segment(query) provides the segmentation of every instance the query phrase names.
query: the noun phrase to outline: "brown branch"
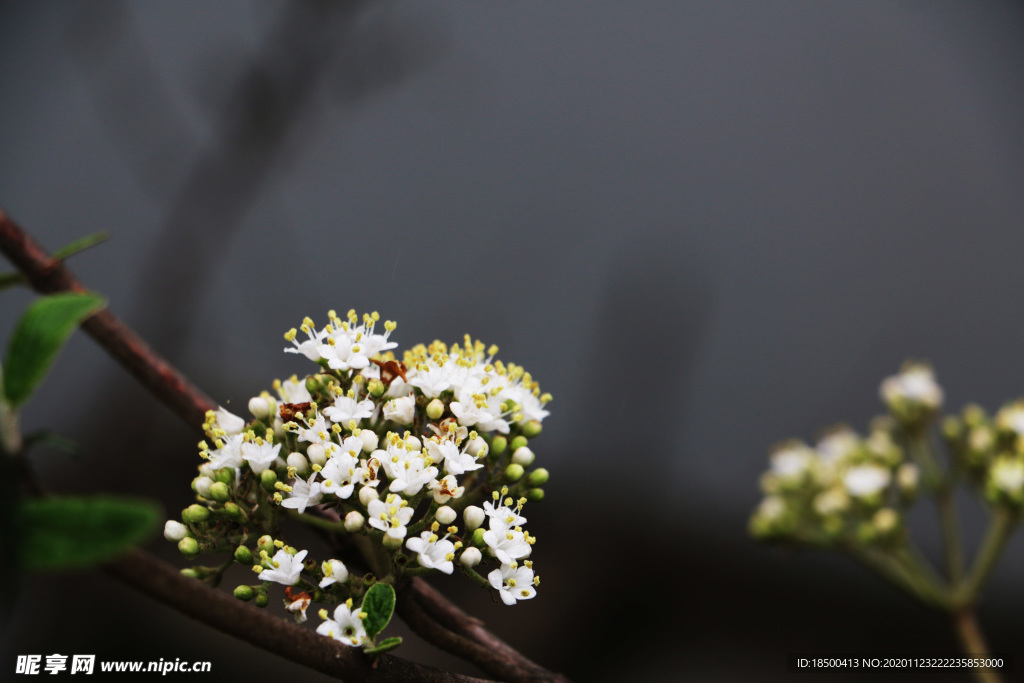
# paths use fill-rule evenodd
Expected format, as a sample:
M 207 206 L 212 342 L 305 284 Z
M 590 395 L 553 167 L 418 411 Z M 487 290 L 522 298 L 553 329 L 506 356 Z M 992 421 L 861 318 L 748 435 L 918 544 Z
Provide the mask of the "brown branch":
M 131 374 L 173 411 L 197 430 L 203 422 L 206 411 L 216 408 L 216 404 L 155 352 L 107 308 L 91 316 L 82 324 L 82 328 Z M 25 275 L 32 287 L 41 293 L 48 294 L 67 291 L 82 292 L 86 290 L 60 260 L 53 259 L 4 212 L 0 209 L 0 251 Z
M 241 602 L 229 595 L 183 575 L 172 566 L 141 550 L 134 550 L 105 566 L 106 572 L 140 591 L 194 619 L 292 661 L 336 678 L 381 683 L 392 681 L 422 681 L 428 683 L 482 683 L 483 679 L 443 671 L 384 654 L 373 660 L 360 650 L 347 647 L 297 624 Z
M 486 629 L 480 621 L 468 615 L 420 579 L 414 579 L 411 586 L 399 592 L 399 614 L 415 632 L 432 644 L 474 663 L 489 673 L 511 681 L 569 681 L 564 676 L 549 671 L 527 658 Z M 215 406 L 211 400 L 157 354 L 109 311 L 104 310 L 89 318 L 82 326 L 113 357 L 178 415 L 198 430 L 204 420 L 205 412 Z M 53 260 L 4 213 L 0 210 L 0 249 L 26 276 L 33 287 L 42 293 L 85 290 L 61 262 Z M 135 586 L 146 592 L 151 590 L 143 576 Z M 305 661 L 280 652 L 279 642 L 272 650 L 299 662 Z

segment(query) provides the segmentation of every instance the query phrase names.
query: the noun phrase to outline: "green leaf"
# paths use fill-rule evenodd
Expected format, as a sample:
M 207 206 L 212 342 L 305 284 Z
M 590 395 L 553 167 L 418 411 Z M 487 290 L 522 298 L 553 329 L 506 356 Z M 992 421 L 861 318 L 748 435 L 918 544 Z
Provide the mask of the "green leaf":
M 12 272 L 8 273 L 0 274 L 0 291 L 19 285 L 22 285 L 27 283 L 25 276 L 19 272 Z
M 12 407 L 16 408 L 28 399 L 45 376 L 60 350 L 79 323 L 104 305 L 105 301 L 97 295 L 82 293 L 67 293 L 43 297 L 36 301 L 21 318 L 11 338 L 4 363 L 4 393 Z
M 367 655 L 378 655 L 398 647 L 402 642 L 402 637 L 393 637 L 384 640 L 381 643 L 374 647 L 364 648 L 364 653 Z
M 52 254 L 53 260 L 64 260 L 87 249 L 102 243 L 109 239 L 109 233 L 105 231 L 100 231 L 95 233 L 85 236 L 59 249 Z
M 367 616 L 363 623 L 367 636 L 373 638 L 383 630 L 389 622 L 393 613 L 395 605 L 395 590 L 387 583 L 376 583 L 367 591 L 362 604 L 361 611 L 366 612 Z
M 110 559 L 143 541 L 155 531 L 163 516 L 159 506 L 147 500 L 134 500 L 109 496 L 95 496 L 86 498 L 60 497 L 28 500 L 23 503 L 20 510 L 20 533 L 18 554 L 25 568 L 50 570 L 87 567 Z

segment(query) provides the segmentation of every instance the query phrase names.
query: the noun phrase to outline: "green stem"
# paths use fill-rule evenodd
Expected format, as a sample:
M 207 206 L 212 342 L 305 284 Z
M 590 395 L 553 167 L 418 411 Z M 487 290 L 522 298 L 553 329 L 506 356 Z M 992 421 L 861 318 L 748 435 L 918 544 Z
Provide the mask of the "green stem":
M 994 510 L 989 527 L 970 573 L 956 592 L 955 598 L 958 605 L 969 606 L 975 603 L 983 586 L 991 573 L 1017 522 L 1016 516 L 1007 507 L 999 506 Z
M 964 575 L 964 559 L 955 500 L 955 487 L 952 478 L 943 473 L 935 458 L 926 431 L 908 435 L 908 448 L 912 457 L 923 470 L 926 485 L 935 493 L 936 503 L 938 508 L 948 575 L 953 591 L 957 591 Z
M 949 601 L 944 591 L 940 588 L 932 585 L 924 575 L 913 566 L 907 566 L 894 557 L 879 551 L 867 548 L 850 545 L 845 548 L 853 557 L 888 580 L 909 593 L 926 604 L 941 609 L 948 609 Z
M 345 532 L 344 521 L 336 522 L 312 515 L 303 514 L 289 511 L 287 516 L 304 524 L 327 531 L 339 533 Z
M 980 628 L 973 608 L 965 608 L 953 612 L 954 627 L 965 653 L 977 657 L 989 657 L 989 649 Z M 975 679 L 979 683 L 1001 683 L 1003 678 L 995 671 L 988 668 L 972 669 Z

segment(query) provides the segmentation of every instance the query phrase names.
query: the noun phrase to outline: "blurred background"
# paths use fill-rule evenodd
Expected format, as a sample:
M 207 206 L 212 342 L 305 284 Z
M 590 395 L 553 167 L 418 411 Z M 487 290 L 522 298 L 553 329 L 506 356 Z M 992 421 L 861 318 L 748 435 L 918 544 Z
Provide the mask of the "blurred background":
M 727 681 L 840 680 L 786 672 L 787 652 L 954 653 L 957 645 L 947 621 L 843 557 L 763 547 L 745 529 L 772 443 L 791 437 L 810 439 L 840 420 L 862 430 L 880 409 L 877 385 L 909 356 L 931 360 L 953 410 L 972 400 L 992 409 L 1024 393 L 1024 191 L 1024 6 L 1009 1 L 681 2 L 268 2 L 37 2 L 0 0 L 0 206 L 51 251 L 94 230 L 108 230 L 112 239 L 70 262 L 82 282 L 109 298 L 110 307 L 216 400 L 238 412 L 275 378 L 309 371 L 305 359 L 283 353 L 282 333 L 308 315 L 323 323 L 327 309 L 371 311 L 397 321 L 400 346 L 470 335 L 501 346 L 500 358 L 526 366 L 555 401 L 534 451 L 552 474 L 546 500 L 529 514 L 542 586 L 538 598 L 509 610 L 460 578 L 434 584 L 535 660 L 578 681 Z M 28 431 L 45 425 L 80 442 L 80 456 L 38 451 L 34 460 L 46 485 L 63 493 L 109 491 L 156 497 L 172 515 L 189 503 L 197 437 L 79 333 L 22 418 Z M 259 681 L 284 676 L 327 680 L 184 618 L 100 574 L 28 576 L 0 636 L 0 667 L 27 653 L 97 654 L 102 659 L 210 660 L 216 674 Z M 994 651 L 1021 654 L 1024 541 L 1015 538 L 992 578 L 980 615 Z M 33 294 L 20 290 L 0 298 L 0 333 L 4 340 Z M 475 669 L 411 641 L 397 654 L 474 674 Z M 927 554 L 939 551 L 932 511 L 924 506 L 912 521 Z M 965 535 L 976 544 L 987 522 L 983 511 L 963 500 Z M 148 547 L 182 567 L 172 544 L 154 538 Z M 931 673 L 919 680 L 968 680 Z

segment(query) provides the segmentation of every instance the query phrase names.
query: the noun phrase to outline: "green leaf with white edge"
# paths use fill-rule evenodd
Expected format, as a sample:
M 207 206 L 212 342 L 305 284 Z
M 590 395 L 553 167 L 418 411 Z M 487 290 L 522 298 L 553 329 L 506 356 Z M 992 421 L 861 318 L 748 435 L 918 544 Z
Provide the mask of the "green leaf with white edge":
M 367 655 L 378 655 L 396 648 L 402 643 L 402 637 L 392 637 L 382 641 L 374 647 L 364 648 L 364 653 Z
M 394 589 L 387 583 L 375 583 L 367 592 L 363 600 L 361 611 L 366 612 L 367 616 L 363 622 L 367 636 L 373 638 L 387 627 L 393 613 L 396 599 Z
M 56 570 L 88 567 L 113 558 L 150 537 L 158 528 L 164 515 L 158 505 L 150 501 L 101 495 L 89 497 L 58 497 L 26 500 L 20 507 L 19 514 L 18 555 L 23 566 L 28 569 L 43 570 Z
M 16 408 L 27 400 L 44 378 L 59 352 L 80 322 L 105 305 L 105 300 L 95 294 L 83 293 L 66 293 L 39 298 L 24 314 L 16 327 L 9 343 L 4 363 L 5 376 L 3 390 L 5 396 L 12 407 Z

